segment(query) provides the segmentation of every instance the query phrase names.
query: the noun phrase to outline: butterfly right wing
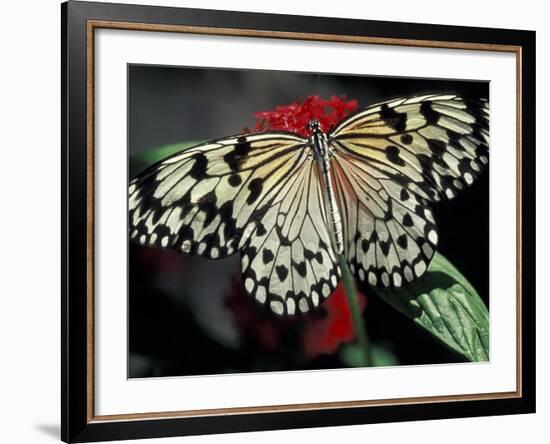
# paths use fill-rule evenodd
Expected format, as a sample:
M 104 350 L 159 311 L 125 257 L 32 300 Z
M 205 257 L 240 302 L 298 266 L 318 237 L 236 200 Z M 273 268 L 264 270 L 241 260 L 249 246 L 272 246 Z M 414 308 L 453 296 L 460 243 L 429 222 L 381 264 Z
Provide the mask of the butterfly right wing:
M 372 285 L 387 287 L 399 287 L 419 277 L 425 272 L 437 246 L 438 238 L 437 228 L 429 206 L 431 202 L 453 198 L 459 191 L 472 184 L 488 161 L 489 127 L 489 109 L 487 100 L 468 100 L 456 95 L 431 95 L 419 97 L 403 98 L 371 106 L 344 119 L 329 135 L 329 140 L 335 152 L 333 174 L 339 204 L 343 214 L 347 257 L 351 271 L 361 279 Z
M 245 288 L 250 295 L 260 302 L 265 304 L 277 315 L 291 315 L 305 313 L 319 306 L 322 301 L 330 296 L 338 284 L 340 273 L 337 256 L 332 249 L 317 162 L 304 151 L 302 161 L 297 168 L 272 187 L 265 199 L 266 204 L 258 214 L 258 222 L 242 254 L 241 266 Z
M 215 259 L 231 255 L 243 247 L 254 230 L 259 218 L 256 211 L 271 186 L 281 175 L 290 174 L 298 166 L 306 140 L 289 133 L 259 133 L 231 137 L 203 144 L 173 155 L 150 167 L 129 183 L 129 224 L 130 238 L 145 246 L 162 247 Z

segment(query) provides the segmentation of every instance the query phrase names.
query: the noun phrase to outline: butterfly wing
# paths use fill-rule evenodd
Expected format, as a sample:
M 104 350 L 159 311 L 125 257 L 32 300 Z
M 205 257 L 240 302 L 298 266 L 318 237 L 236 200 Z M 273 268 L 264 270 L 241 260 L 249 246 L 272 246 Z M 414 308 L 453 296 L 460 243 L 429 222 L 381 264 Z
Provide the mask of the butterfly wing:
M 341 209 L 345 243 L 345 254 L 352 273 L 373 286 L 399 287 L 421 276 L 425 271 L 435 251 L 438 239 L 437 230 L 433 216 L 424 199 L 410 190 L 410 183 L 405 176 L 397 176 L 393 173 L 346 154 L 338 154 L 333 159 L 332 177 L 335 184 L 336 196 Z
M 434 253 L 438 239 L 437 229 L 429 206 L 430 202 L 452 198 L 462 189 L 471 184 L 488 161 L 489 134 L 488 129 L 489 109 L 486 100 L 467 100 L 455 95 L 434 95 L 395 100 L 375 105 L 350 116 L 338 125 L 329 135 L 329 142 L 335 151 L 333 177 L 344 219 L 344 228 L 347 241 L 346 254 L 352 272 L 372 285 L 399 287 L 421 276 L 425 271 Z
M 270 197 L 266 201 L 270 203 L 262 210 L 261 223 L 256 228 L 242 254 L 242 266 L 244 283 L 247 291 L 261 303 L 266 303 L 274 313 L 291 315 L 308 312 L 329 296 L 336 287 L 340 277 L 340 271 L 337 258 L 331 246 L 318 167 L 315 161 L 305 153 L 303 161 L 292 174 L 287 175 L 286 179 L 272 188 Z
M 241 251 L 243 276 L 247 292 L 278 314 L 304 312 L 317 305 L 322 297 L 328 296 L 336 286 L 337 264 L 330 246 L 323 205 L 319 198 L 319 189 L 315 187 L 316 163 L 308 156 L 305 139 L 290 133 L 260 133 L 227 138 L 194 147 L 172 156 L 152 166 L 129 183 L 129 221 L 130 237 L 142 245 L 169 248 L 214 259 L 224 257 Z

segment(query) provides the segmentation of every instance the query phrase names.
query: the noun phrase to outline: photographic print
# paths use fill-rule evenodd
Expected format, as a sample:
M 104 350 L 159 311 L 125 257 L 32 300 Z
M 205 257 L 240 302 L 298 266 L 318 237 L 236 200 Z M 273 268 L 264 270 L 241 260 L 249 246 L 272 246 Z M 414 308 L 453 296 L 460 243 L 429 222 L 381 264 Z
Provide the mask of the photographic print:
M 129 286 L 128 377 L 133 378 L 386 366 L 480 362 L 489 361 L 489 82 L 481 80 L 455 80 L 148 65 L 128 65 L 128 181 Z
M 116 4 L 69 2 L 62 5 L 62 336 L 62 440 L 84 442 L 527 413 L 535 412 L 535 33 L 530 31 Z

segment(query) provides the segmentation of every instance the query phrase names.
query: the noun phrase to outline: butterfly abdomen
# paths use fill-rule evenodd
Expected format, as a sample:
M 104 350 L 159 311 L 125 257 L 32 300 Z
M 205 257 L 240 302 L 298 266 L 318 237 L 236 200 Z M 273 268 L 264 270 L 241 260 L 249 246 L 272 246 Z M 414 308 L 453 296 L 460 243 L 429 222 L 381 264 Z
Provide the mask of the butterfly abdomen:
M 342 254 L 344 251 L 344 246 L 343 231 L 342 218 L 335 195 L 330 170 L 330 160 L 324 159 L 320 166 L 322 180 L 321 182 L 325 199 L 329 230 L 332 246 L 336 254 Z

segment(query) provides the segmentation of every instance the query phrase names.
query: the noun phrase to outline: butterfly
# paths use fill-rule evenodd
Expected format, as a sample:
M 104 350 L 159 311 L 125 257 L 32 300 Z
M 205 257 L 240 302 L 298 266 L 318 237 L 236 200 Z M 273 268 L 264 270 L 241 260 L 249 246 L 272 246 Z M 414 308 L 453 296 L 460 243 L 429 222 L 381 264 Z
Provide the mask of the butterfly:
M 343 255 L 353 276 L 372 286 L 399 288 L 421 277 L 425 272 L 438 244 L 438 230 L 430 207 L 434 202 L 452 198 L 472 183 L 488 162 L 489 130 L 489 107 L 486 99 L 469 99 L 456 95 L 424 95 L 397 99 L 373 105 L 348 115 L 326 134 L 315 119 L 309 122 L 310 137 L 280 131 L 240 134 L 204 143 L 177 153 L 151 166 L 129 183 L 129 231 L 131 239 L 145 246 L 166 248 L 214 259 L 240 253 L 243 282 L 248 294 L 278 315 L 293 315 L 309 312 L 332 294 L 340 279 L 339 255 Z

